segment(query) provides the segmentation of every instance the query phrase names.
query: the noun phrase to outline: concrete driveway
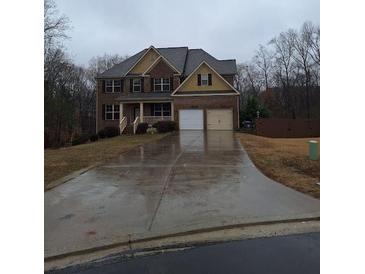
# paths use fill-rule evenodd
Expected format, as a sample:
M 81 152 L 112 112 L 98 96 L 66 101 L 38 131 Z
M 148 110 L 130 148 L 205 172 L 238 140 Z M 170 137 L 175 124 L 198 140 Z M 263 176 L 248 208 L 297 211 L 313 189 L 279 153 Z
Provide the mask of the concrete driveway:
M 310 197 L 288 188 L 269 179 L 259 172 L 252 163 L 232 131 L 180 131 L 161 140 L 141 146 L 121 155 L 117 158 L 87 172 L 72 180 L 45 193 L 45 257 L 47 258 L 72 252 L 125 242 L 140 240 L 158 236 L 205 229 L 216 227 L 260 222 L 319 217 L 319 200 Z

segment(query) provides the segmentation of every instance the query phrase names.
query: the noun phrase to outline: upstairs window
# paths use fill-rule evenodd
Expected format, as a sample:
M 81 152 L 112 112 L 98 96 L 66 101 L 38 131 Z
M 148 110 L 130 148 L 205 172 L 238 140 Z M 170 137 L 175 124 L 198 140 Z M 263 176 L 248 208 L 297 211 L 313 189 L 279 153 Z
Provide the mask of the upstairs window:
M 204 86 L 208 86 L 208 74 L 202 74 L 201 77 L 201 85 Z
M 105 105 L 105 120 L 119 120 L 120 116 L 120 106 L 118 105 Z
M 105 92 L 108 93 L 121 92 L 121 80 L 106 80 L 105 83 Z
M 113 90 L 113 92 L 121 92 L 121 80 L 113 80 L 114 85 Z
M 114 92 L 113 91 L 113 80 L 106 80 L 105 87 L 105 92 L 110 93 Z
M 168 78 L 156 78 L 158 79 L 154 79 L 154 91 L 161 92 L 171 91 L 170 90 L 170 79 Z
M 210 74 L 198 74 L 198 86 L 211 86 L 212 84 L 212 75 Z
M 138 79 L 133 79 L 133 92 L 141 92 L 141 79 L 140 79 L 136 78 Z

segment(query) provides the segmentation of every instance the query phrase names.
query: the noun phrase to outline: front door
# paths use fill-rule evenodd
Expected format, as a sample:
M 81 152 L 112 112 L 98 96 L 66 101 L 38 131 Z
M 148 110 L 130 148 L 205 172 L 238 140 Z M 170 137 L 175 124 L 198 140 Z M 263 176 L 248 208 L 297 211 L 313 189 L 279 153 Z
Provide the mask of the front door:
M 140 116 L 140 107 L 134 107 L 133 112 L 133 118 L 132 116 L 133 120 L 130 122 L 135 122 L 133 121 L 137 118 L 136 117 Z

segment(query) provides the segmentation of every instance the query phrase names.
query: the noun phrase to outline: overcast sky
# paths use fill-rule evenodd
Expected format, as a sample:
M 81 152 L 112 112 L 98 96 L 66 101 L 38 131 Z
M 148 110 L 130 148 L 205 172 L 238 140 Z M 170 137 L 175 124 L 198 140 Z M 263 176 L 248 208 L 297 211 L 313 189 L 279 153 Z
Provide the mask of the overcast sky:
M 91 57 L 106 53 L 110 54 L 131 55 L 151 45 L 156 47 L 185 46 L 192 48 L 202 48 L 218 59 L 235 59 L 239 62 L 246 61 L 252 57 L 259 44 L 265 44 L 273 37 L 289 28 L 299 28 L 307 19 L 318 25 L 320 15 L 319 0 L 212 0 L 207 1 L 189 0 L 171 1 L 155 0 L 141 1 L 133 0 L 56 0 L 59 11 L 69 17 L 73 29 L 68 33 L 71 38 L 65 44 L 76 63 L 86 65 Z

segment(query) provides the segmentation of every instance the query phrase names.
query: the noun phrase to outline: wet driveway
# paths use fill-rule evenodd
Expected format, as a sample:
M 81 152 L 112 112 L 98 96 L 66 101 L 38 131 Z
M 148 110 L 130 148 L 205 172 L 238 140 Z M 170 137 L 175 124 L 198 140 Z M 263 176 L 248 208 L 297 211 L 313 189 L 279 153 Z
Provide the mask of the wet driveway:
M 120 242 L 126 242 L 146 238 L 213 227 L 246 223 L 315 217 L 319 216 L 319 201 L 288 188 L 269 179 L 263 175 L 255 168 L 232 131 L 181 131 L 155 142 L 143 145 L 120 155 L 119 157 L 89 171 L 72 180 L 45 193 L 45 258 L 67 253 Z

